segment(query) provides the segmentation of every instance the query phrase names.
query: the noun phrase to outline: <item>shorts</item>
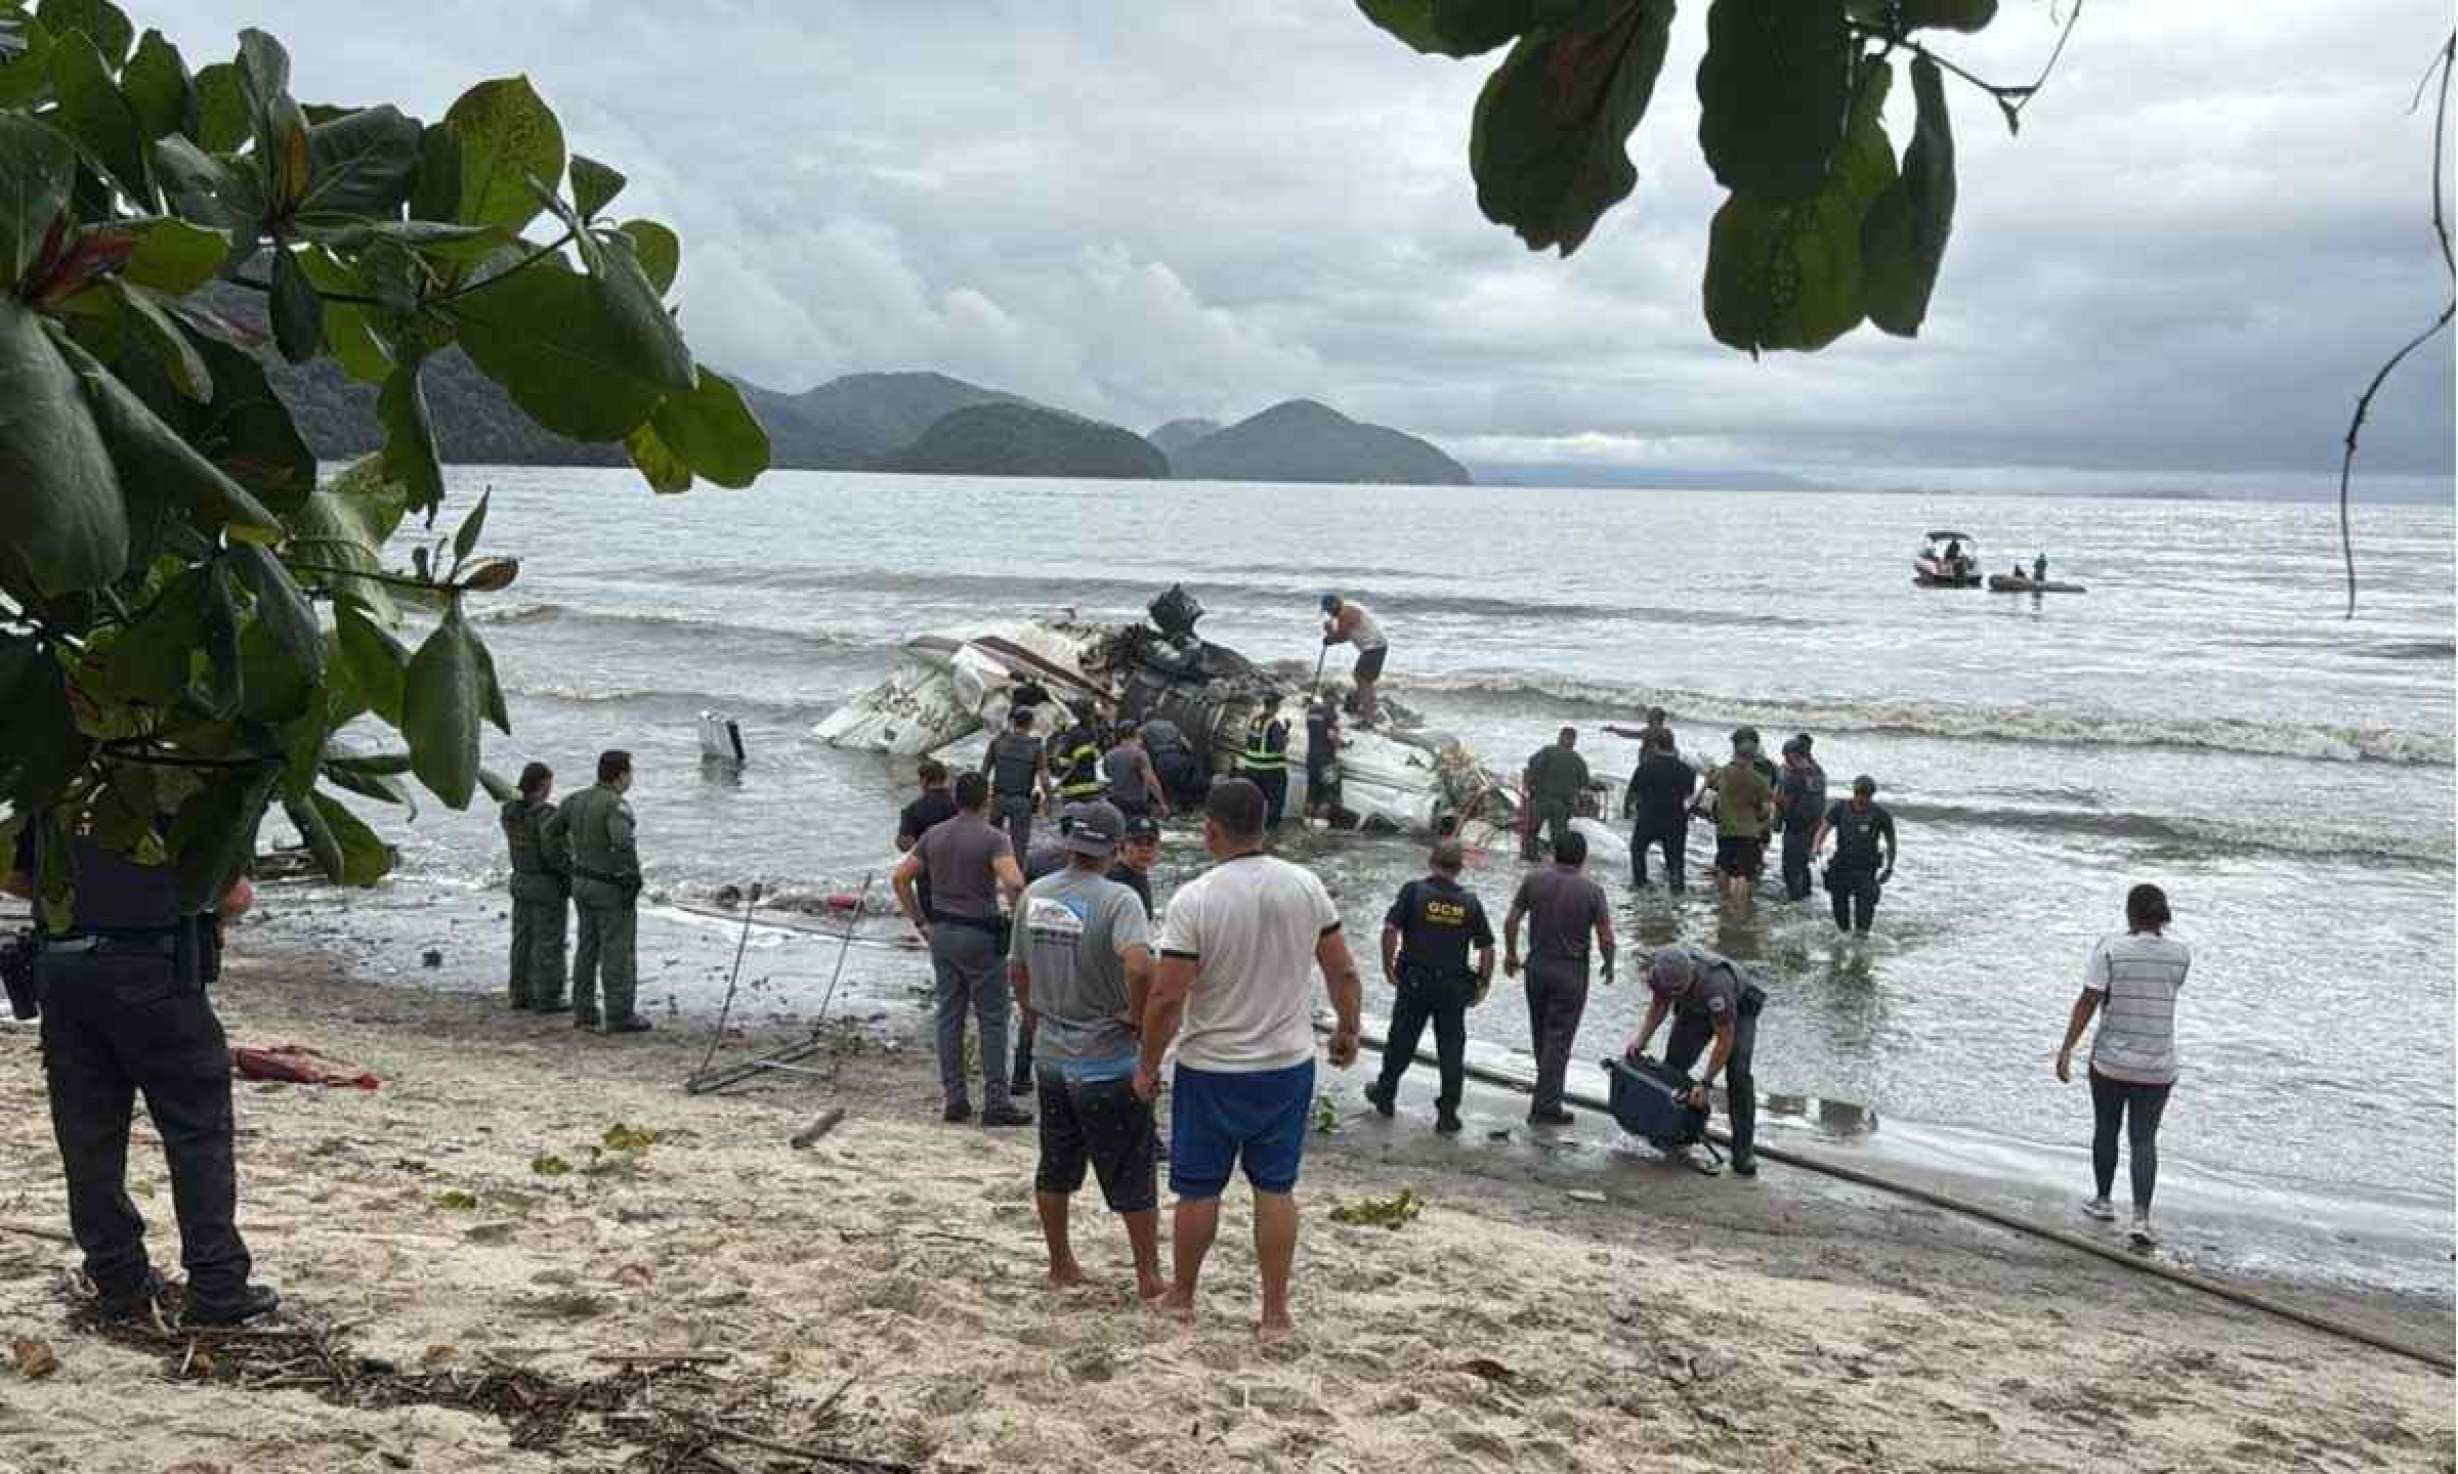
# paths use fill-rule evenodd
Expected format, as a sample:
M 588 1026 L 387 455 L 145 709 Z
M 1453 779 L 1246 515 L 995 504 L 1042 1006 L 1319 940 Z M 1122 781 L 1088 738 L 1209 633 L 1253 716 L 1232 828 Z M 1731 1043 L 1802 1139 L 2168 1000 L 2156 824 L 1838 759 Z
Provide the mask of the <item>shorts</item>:
M 1080 1190 L 1089 1164 L 1110 1210 L 1120 1214 L 1156 1209 L 1157 1139 L 1153 1105 L 1134 1096 L 1131 1078 L 1069 1080 L 1053 1067 L 1037 1071 L 1040 1157 L 1035 1179 L 1036 1192 L 1065 1195 Z
M 1388 651 L 1388 646 L 1379 646 L 1372 649 L 1361 651 L 1353 669 L 1353 679 L 1361 684 L 1378 680 L 1383 670 Z
M 1179 1064 L 1173 1082 L 1170 1188 L 1183 1199 L 1219 1198 L 1240 1164 L 1252 1189 L 1285 1195 L 1296 1186 L 1314 1097 L 1315 1063 L 1310 1059 L 1283 1069 L 1253 1072 L 1206 1071 Z
M 1723 874 L 1754 879 L 1762 872 L 1765 840 L 1759 837 L 1718 835 L 1714 868 Z

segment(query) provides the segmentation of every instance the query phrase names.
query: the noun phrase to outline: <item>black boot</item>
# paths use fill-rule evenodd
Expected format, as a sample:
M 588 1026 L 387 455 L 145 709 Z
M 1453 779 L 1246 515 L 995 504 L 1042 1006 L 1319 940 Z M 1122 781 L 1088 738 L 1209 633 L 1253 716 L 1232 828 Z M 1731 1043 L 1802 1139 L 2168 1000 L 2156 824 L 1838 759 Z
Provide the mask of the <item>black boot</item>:
M 181 1318 L 185 1324 L 209 1326 L 235 1326 L 276 1311 L 279 1304 L 278 1294 L 268 1286 L 248 1285 L 233 1298 L 225 1300 L 196 1300 L 189 1303 Z

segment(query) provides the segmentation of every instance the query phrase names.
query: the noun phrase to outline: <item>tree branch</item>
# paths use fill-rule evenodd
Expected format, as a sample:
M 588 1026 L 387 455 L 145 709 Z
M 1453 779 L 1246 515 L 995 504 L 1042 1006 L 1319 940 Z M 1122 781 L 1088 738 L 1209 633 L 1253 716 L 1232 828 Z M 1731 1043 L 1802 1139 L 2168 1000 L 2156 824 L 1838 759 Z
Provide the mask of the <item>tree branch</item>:
M 382 306 L 378 299 L 369 295 L 352 293 L 330 292 L 315 288 L 310 287 L 321 300 L 330 303 L 359 306 Z M 242 276 L 234 272 L 226 278 L 231 284 L 263 294 L 270 294 L 271 284 Z
M 1846 21 L 1848 31 L 1885 42 L 1890 47 L 1902 47 L 1988 94 L 2000 109 L 2011 133 L 2019 133 L 2020 115 L 2043 88 L 2061 58 L 2082 12 L 2082 0 L 2074 0 L 2056 43 L 2037 78 L 2030 84 L 2001 84 L 1988 81 L 1905 34 L 1897 27 Z
M 552 243 L 534 249 L 505 269 L 474 283 L 466 284 L 426 301 L 422 304 L 429 307 L 447 306 L 462 298 L 503 281 L 550 255 L 557 254 L 574 240 L 576 231 L 568 230 Z

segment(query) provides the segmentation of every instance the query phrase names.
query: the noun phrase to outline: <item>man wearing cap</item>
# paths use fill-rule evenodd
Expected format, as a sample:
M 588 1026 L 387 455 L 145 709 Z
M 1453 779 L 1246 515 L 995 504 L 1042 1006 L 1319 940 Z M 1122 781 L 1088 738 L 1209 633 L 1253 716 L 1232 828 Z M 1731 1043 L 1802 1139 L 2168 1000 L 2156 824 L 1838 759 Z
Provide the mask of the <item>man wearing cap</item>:
M 1066 868 L 1029 884 L 1019 903 L 1008 956 L 1008 975 L 1019 1009 L 1035 1029 L 1034 1081 L 1041 1125 L 1035 1198 L 1049 1256 L 1048 1283 L 1059 1288 L 1082 1281 L 1069 1236 L 1070 1201 L 1091 1168 L 1109 1208 L 1125 1225 L 1134 1260 L 1138 1295 L 1149 1301 L 1165 1291 L 1157 1250 L 1156 1135 L 1152 1105 L 1133 1090 L 1140 1023 L 1151 985 L 1148 915 L 1131 890 L 1106 878 L 1123 836 L 1126 821 L 1111 804 L 1096 802 L 1073 807 L 1061 843 L 1068 857 Z
M 1457 1111 L 1464 1089 L 1465 1012 L 1484 999 L 1494 967 L 1494 937 L 1480 899 L 1458 882 L 1466 861 L 1464 847 L 1457 838 L 1444 838 L 1432 848 L 1430 874 L 1405 884 L 1384 918 L 1381 945 L 1382 975 L 1395 994 L 1390 1029 L 1377 1081 L 1363 1092 L 1379 1114 L 1392 1115 L 1398 1082 L 1409 1068 L 1426 1023 L 1433 1023 L 1440 1071 L 1436 1131 L 1455 1135 L 1462 1127 Z
M 1812 756 L 1812 738 L 1803 732 L 1784 743 L 1784 767 L 1775 785 L 1775 803 L 1782 830 L 1782 873 L 1787 900 L 1806 900 L 1811 890 L 1811 844 L 1827 807 L 1825 774 Z
M 1896 830 L 1890 812 L 1874 802 L 1875 780 L 1866 774 L 1854 778 L 1851 797 L 1830 806 L 1810 844 L 1813 859 L 1822 849 L 1829 832 L 1836 838 L 1836 855 L 1825 871 L 1825 884 L 1832 901 L 1834 919 L 1839 931 L 1867 935 L 1885 882 L 1891 879 L 1897 852 Z
M 1556 741 L 1531 755 L 1522 779 L 1530 813 L 1522 838 L 1522 861 L 1534 861 L 1539 857 L 1540 829 L 1545 846 L 1555 846 L 1570 831 L 1578 800 L 1592 781 L 1585 761 L 1576 751 L 1577 729 L 1566 726 L 1559 730 Z
M 1324 615 L 1323 644 L 1327 647 L 1344 642 L 1354 645 L 1358 653 L 1352 674 L 1355 690 L 1355 706 L 1361 725 L 1372 725 L 1378 714 L 1377 686 L 1388 654 L 1388 642 L 1378 622 L 1368 608 L 1333 592 L 1322 596 L 1320 606 Z
M 1631 1059 L 1641 1058 L 1669 1012 L 1674 1022 L 1666 1044 L 1665 1065 L 1685 1074 L 1712 1040 L 1705 1068 L 1687 1102 L 1700 1110 L 1711 1109 L 1710 1089 L 1721 1074 L 1727 1089 L 1732 1171 L 1741 1176 L 1756 1176 L 1754 1148 L 1755 1100 L 1752 1064 L 1758 1019 L 1767 993 L 1744 966 L 1705 948 L 1677 944 L 1657 950 L 1649 962 L 1650 1001 L 1644 1021 L 1625 1051 Z
M 1013 854 L 1020 858 L 1029 855 L 1035 811 L 1040 806 L 1044 789 L 1050 786 L 1045 744 L 1034 734 L 1035 706 L 1017 705 L 1011 709 L 1008 730 L 991 739 L 980 770 L 991 782 L 993 805 L 991 821 L 1008 834 Z
M 1573 829 L 1554 844 L 1554 865 L 1524 876 L 1506 918 L 1504 971 L 1512 977 L 1520 973 L 1519 935 L 1523 918 L 1531 923 L 1526 983 L 1531 1044 L 1537 1059 L 1537 1076 L 1529 1119 L 1531 1125 L 1565 1125 L 1573 1119 L 1561 1104 L 1565 1076 L 1587 1000 L 1591 935 L 1601 956 L 1603 980 L 1609 984 L 1614 976 L 1615 943 L 1608 904 L 1601 888 L 1582 873 L 1588 850 L 1584 835 Z
M 1764 842 L 1772 806 L 1772 784 L 1760 769 L 1757 734 L 1744 727 L 1733 734 L 1731 760 L 1708 777 L 1706 786 L 1714 791 L 1717 840 L 1715 868 L 1728 894 L 1746 895 L 1763 867 Z
M 1647 857 L 1651 848 L 1660 849 L 1668 888 L 1674 895 L 1684 893 L 1688 825 L 1698 774 L 1678 756 L 1670 729 L 1652 728 L 1645 735 L 1643 752 L 1624 799 L 1624 815 L 1633 822 L 1630 849 L 1633 888 L 1644 889 L 1649 883 Z

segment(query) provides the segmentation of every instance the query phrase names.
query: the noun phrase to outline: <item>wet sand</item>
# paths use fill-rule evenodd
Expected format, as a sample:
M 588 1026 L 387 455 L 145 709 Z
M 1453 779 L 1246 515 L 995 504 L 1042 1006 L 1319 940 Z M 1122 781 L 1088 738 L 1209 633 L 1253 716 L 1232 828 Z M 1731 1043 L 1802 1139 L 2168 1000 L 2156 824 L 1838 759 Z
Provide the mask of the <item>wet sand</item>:
M 1198 1322 L 1185 1327 L 1134 1307 L 1124 1241 L 1088 1192 L 1076 1215 L 1087 1288 L 1050 1292 L 1030 1200 L 1033 1136 L 940 1125 L 928 1052 L 874 1028 L 824 1058 L 833 1079 L 783 1078 L 726 1096 L 691 1098 L 678 1089 L 706 1042 L 699 1030 L 606 1040 L 475 997 L 358 982 L 320 953 L 253 951 L 245 934 L 219 999 L 235 1043 L 311 1045 L 377 1071 L 378 1092 L 242 1084 L 242 1220 L 261 1271 L 296 1317 L 341 1324 L 358 1352 L 421 1367 L 517 1363 L 586 1377 L 592 1354 L 723 1350 L 711 1375 L 817 1404 L 843 1385 L 825 1441 L 864 1456 L 933 1469 L 2038 1469 L 2451 1469 L 2454 1418 L 2448 1377 L 2019 1236 L 1770 1165 L 1757 1183 L 1705 1178 L 1621 1151 L 1593 1123 L 1555 1146 L 1496 1140 L 1512 1099 L 1479 1098 L 1468 1139 L 1445 1143 L 1423 1128 L 1423 1070 L 1392 1124 L 1356 1105 L 1363 1072 L 1326 1072 L 1341 1126 L 1310 1144 L 1293 1343 L 1258 1345 L 1245 1197 L 1233 1187 Z M 553 1454 L 517 1447 L 493 1416 L 435 1407 L 340 1408 L 305 1390 L 248 1391 L 167 1380 L 162 1361 L 74 1329 L 64 1245 L 0 1233 L 0 1340 L 45 1340 L 60 1365 L 40 1380 L 0 1366 L 0 1471 L 162 1471 L 187 1461 L 224 1471 L 616 1469 L 620 1440 Z M 56 1227 L 63 1220 L 31 1029 L 0 1029 L 0 1219 Z M 2330 1309 L 2447 1346 L 2446 1307 L 2306 1292 Z M 143 1125 L 131 1175 L 161 1262 L 175 1263 L 167 1185 Z M 1329 1204 L 1405 1189 L 1426 1200 L 1424 1215 L 1398 1231 L 1330 1223 Z M 848 1117 L 807 1152 L 787 1139 L 832 1105 Z M 616 1123 L 656 1133 L 644 1153 L 604 1149 Z M 745 1470 L 796 1466 L 739 1445 L 726 1453 Z M 577 1170 L 542 1176 L 549 1153 Z

